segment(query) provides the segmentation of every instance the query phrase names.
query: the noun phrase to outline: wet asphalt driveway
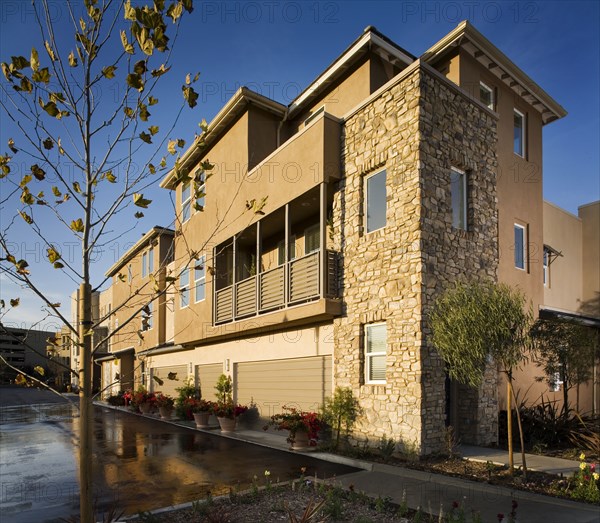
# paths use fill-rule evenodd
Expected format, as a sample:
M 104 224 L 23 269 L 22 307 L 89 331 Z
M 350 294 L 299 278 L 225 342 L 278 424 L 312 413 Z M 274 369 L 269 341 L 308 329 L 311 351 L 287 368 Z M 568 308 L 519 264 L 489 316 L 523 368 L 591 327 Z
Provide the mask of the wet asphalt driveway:
M 96 407 L 94 426 L 94 489 L 98 511 L 104 511 L 113 504 L 130 514 L 203 498 L 209 492 L 214 495 L 227 493 L 231 489 L 249 489 L 255 474 L 264 485 L 264 471 L 269 470 L 271 481 L 297 479 L 302 467 L 307 467 L 307 474 L 329 477 L 355 471 L 349 467 L 321 461 L 306 455 L 287 453 L 192 430 L 121 412 Z M 49 522 L 77 514 L 79 499 L 77 463 L 78 424 L 77 411 L 67 403 L 38 403 L 31 405 L 7 406 L 4 400 L 0 412 L 0 465 L 1 491 L 0 510 L 2 523 Z

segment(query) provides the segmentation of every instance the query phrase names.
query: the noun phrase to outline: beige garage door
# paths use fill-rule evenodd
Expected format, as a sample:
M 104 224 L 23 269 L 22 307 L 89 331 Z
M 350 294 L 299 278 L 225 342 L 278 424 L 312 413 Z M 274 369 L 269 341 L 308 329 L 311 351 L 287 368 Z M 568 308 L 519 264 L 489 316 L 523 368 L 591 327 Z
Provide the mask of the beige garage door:
M 151 376 L 155 376 L 164 381 L 162 385 L 153 378 L 151 380 L 151 392 L 160 392 L 177 398 L 178 392 L 174 389 L 182 387 L 185 383 L 187 378 L 187 365 L 181 365 L 179 366 L 175 366 L 157 367 L 151 368 Z M 169 374 L 175 375 L 175 379 L 169 379 Z
M 322 404 L 325 397 L 330 396 L 332 392 L 331 367 L 331 356 L 313 357 L 239 363 L 236 367 L 236 387 L 238 403 L 248 404 L 252 401 L 256 404 L 262 417 L 268 417 L 275 413 L 280 412 L 283 405 L 291 406 L 308 411 L 317 411 Z
M 223 364 L 221 363 L 214 364 L 196 365 L 195 370 L 195 381 L 196 385 L 200 390 L 203 399 L 211 401 L 216 401 L 216 395 L 215 386 L 219 377 L 223 372 Z

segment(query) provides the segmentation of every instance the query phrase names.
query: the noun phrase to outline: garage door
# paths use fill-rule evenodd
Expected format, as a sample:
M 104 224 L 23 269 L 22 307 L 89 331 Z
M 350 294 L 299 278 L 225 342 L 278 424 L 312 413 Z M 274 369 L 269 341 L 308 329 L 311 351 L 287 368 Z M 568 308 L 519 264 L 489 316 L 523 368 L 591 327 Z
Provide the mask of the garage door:
M 249 362 L 237 364 L 236 384 L 237 400 L 243 404 L 255 403 L 259 410 L 261 417 L 268 417 L 275 413 L 280 412 L 283 405 L 292 406 L 304 410 L 316 411 L 322 405 L 324 398 L 330 396 L 332 392 L 331 367 L 331 356 L 315 357 Z
M 223 372 L 223 363 L 218 363 L 216 364 L 196 365 L 195 370 L 195 379 L 196 387 L 199 388 L 203 399 L 212 401 L 216 401 L 216 395 L 215 386 L 219 377 Z
M 164 382 L 162 385 L 153 378 L 152 377 L 150 386 L 152 392 L 160 392 L 177 398 L 178 392 L 174 389 L 182 387 L 185 383 L 187 378 L 187 365 L 183 365 L 179 366 L 175 366 L 157 367 L 151 368 L 151 377 L 155 376 Z M 174 379 L 169 379 L 169 373 L 173 377 L 174 375 Z

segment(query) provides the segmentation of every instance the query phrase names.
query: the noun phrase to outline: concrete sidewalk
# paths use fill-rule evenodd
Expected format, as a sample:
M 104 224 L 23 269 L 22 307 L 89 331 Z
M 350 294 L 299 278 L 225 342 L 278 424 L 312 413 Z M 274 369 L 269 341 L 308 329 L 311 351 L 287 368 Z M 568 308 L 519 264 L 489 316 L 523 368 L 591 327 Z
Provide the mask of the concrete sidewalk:
M 497 523 L 499 513 L 504 514 L 506 522 L 513 500 L 518 502 L 517 517 L 518 523 L 598 523 L 600 519 L 600 507 L 483 483 L 399 467 L 352 459 L 334 454 L 315 451 L 310 454 L 315 458 L 352 466 L 363 470 L 338 477 L 335 482 L 342 486 L 364 492 L 373 497 L 389 498 L 395 503 L 400 504 L 404 496 L 409 507 L 414 509 L 418 507 L 437 516 L 441 509 L 447 514 L 455 501 L 465 505 L 469 522 L 471 510 L 480 512 L 483 523 Z M 171 423 L 233 439 L 290 452 L 285 433 L 268 431 L 238 429 L 233 433 L 221 434 L 217 426 L 206 429 L 196 429 L 192 422 L 166 421 L 154 416 L 144 416 L 156 419 L 164 423 Z M 580 463 L 575 461 L 527 455 L 528 466 L 532 469 L 570 476 Z M 462 457 L 484 462 L 491 461 L 497 464 L 508 463 L 508 453 L 504 451 L 463 445 L 459 449 Z M 517 464 L 517 453 L 514 460 Z

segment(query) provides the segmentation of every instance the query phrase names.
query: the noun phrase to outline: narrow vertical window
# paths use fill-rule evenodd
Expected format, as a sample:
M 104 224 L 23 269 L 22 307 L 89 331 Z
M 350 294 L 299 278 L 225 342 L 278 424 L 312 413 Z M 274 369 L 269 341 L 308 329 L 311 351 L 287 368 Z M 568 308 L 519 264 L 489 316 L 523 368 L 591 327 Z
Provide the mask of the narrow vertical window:
M 450 177 L 452 216 L 452 226 L 457 229 L 467 230 L 467 173 L 453 167 L 451 169 Z
M 130 263 L 128 266 L 128 283 L 131 283 L 132 279 L 133 279 L 132 266 Z
M 525 115 L 519 111 L 515 109 L 514 112 L 514 153 L 522 157 L 525 157 L 525 123 Z
M 206 188 L 206 175 L 204 171 L 196 171 L 196 209 L 200 211 L 204 209 L 205 204 Z
M 190 218 L 191 214 L 191 186 L 190 182 L 185 182 L 182 187 L 181 199 L 182 203 L 182 222 L 186 222 Z
M 296 256 L 296 235 L 291 235 L 288 247 L 289 261 L 295 260 Z M 285 241 L 283 240 L 278 243 L 277 247 L 278 255 L 278 266 L 282 265 L 286 262 L 285 257 Z
M 190 270 L 187 268 L 185 268 L 180 276 L 180 308 L 186 308 L 189 304 L 189 300 Z
M 306 229 L 304 234 L 305 238 L 305 255 L 319 250 L 320 246 L 320 228 L 319 223 Z
M 146 277 L 147 275 L 147 259 L 148 255 L 145 251 L 142 256 L 142 278 Z
M 386 379 L 387 332 L 387 327 L 385 323 L 371 324 L 365 326 L 365 383 L 385 383 Z
M 549 287 L 549 259 L 550 255 L 549 251 L 547 247 L 544 247 L 543 254 L 543 283 L 544 287 Z
M 152 274 L 154 271 L 154 257 L 153 248 L 151 247 L 148 252 L 148 274 Z
M 386 171 L 384 170 L 367 177 L 365 182 L 366 210 L 366 232 L 368 233 L 383 228 L 386 224 L 387 197 L 386 182 Z
M 205 300 L 206 267 L 205 269 L 205 256 L 201 256 L 196 263 L 194 270 L 195 296 L 195 302 L 199 302 Z
M 153 314 L 154 304 L 151 300 L 142 311 L 142 331 L 150 330 L 153 326 Z
M 515 267 L 524 271 L 526 267 L 526 244 L 527 246 L 526 230 L 524 226 L 518 224 L 514 224 L 514 257 Z
M 480 101 L 490 109 L 495 111 L 495 101 L 494 90 L 483 82 L 480 82 Z

